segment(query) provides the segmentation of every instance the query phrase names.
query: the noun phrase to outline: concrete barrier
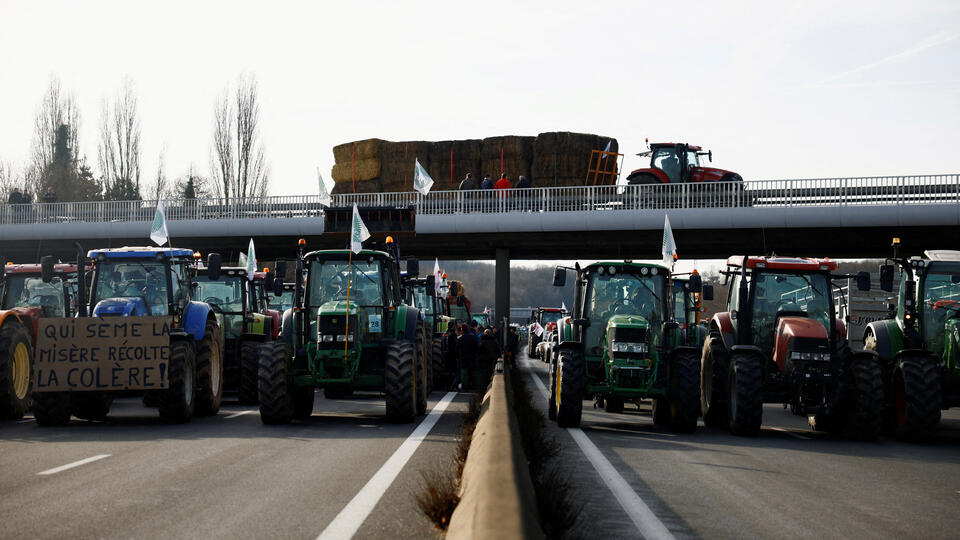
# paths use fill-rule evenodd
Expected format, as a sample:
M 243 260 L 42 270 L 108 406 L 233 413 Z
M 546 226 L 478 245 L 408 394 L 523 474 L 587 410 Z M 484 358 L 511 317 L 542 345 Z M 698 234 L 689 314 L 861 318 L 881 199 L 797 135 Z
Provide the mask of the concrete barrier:
M 484 398 L 487 406 L 476 425 L 461 482 L 461 499 L 452 516 L 446 539 L 467 539 L 494 538 L 498 539 L 543 538 L 537 515 L 535 493 L 520 439 L 518 423 L 508 398 L 510 371 L 494 373 L 491 385 Z

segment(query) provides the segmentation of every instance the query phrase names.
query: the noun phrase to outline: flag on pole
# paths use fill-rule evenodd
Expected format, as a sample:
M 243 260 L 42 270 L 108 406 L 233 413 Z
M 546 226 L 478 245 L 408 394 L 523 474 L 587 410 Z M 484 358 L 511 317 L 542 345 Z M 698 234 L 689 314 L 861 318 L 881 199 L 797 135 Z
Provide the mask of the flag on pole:
M 169 241 L 169 237 L 167 223 L 165 212 L 162 201 L 158 201 L 156 211 L 155 217 L 152 224 L 150 235 L 152 241 L 161 246 Z
M 434 183 L 434 181 L 415 157 L 414 188 L 424 196 L 428 195 L 429 192 Z
M 257 270 L 257 261 L 255 253 L 254 242 L 253 238 L 251 237 L 249 242 L 248 251 L 246 255 L 246 264 L 247 276 L 248 280 L 254 280 L 254 275 Z
M 329 182 L 323 178 L 318 167 L 317 169 L 319 189 L 319 194 L 320 204 L 323 206 L 328 207 L 332 205 L 332 192 L 335 186 L 335 184 L 332 179 Z
M 438 259 L 435 257 L 435 266 L 434 264 L 433 274 L 435 278 L 435 289 L 436 293 L 439 293 L 441 289 L 442 276 L 440 268 L 438 263 Z
M 565 313 L 567 310 L 567 309 L 563 300 L 562 302 L 561 308 Z
M 370 237 L 370 233 L 360 217 L 356 202 L 353 205 L 353 214 L 351 230 L 351 250 L 356 254 L 362 250 L 362 242 Z
M 245 253 L 241 252 L 238 257 L 238 266 L 244 268 L 248 267 L 247 266 L 247 256 Z
M 676 246 L 669 220 L 669 216 L 665 214 L 665 220 L 663 237 L 662 248 L 663 263 L 670 268 L 673 269 L 674 258 L 677 252 Z
M 537 322 L 534 322 L 533 325 L 532 332 L 538 336 L 538 337 L 542 337 L 544 330 L 542 326 Z
M 612 147 L 612 139 L 610 139 L 607 144 L 604 150 L 603 159 L 607 159 L 607 155 L 606 153 L 610 152 Z

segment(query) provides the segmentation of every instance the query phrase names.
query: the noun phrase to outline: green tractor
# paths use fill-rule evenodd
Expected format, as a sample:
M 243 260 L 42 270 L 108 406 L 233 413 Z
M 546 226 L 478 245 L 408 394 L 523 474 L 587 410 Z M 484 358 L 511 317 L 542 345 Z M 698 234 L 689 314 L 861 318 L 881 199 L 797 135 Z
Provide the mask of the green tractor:
M 878 353 L 883 372 L 885 395 L 885 421 L 898 438 L 915 441 L 929 440 L 935 435 L 941 415 L 941 409 L 960 406 L 960 251 L 937 250 L 925 252 L 925 257 L 898 257 L 899 240 L 894 239 L 895 256 L 881 267 L 881 290 L 892 292 L 896 264 L 901 270 L 901 281 L 894 318 L 870 323 L 864 334 L 865 348 Z
M 621 412 L 626 401 L 653 399 L 654 423 L 678 431 L 694 431 L 699 413 L 699 350 L 687 343 L 674 315 L 675 306 L 670 271 L 663 266 L 628 262 L 598 262 L 582 268 L 577 264 L 575 268 L 556 267 L 553 285 L 565 286 L 566 270 L 576 270 L 575 299 L 572 316 L 560 320 L 551 365 L 549 416 L 562 427 L 575 427 L 580 425 L 583 399 L 592 398 L 608 412 Z M 712 287 L 702 287 L 700 276 L 691 276 L 687 288 L 712 299 Z
M 687 345 L 694 346 L 699 350 L 704 343 L 707 333 L 706 327 L 701 325 L 702 309 L 702 292 L 692 292 L 691 287 L 690 277 L 683 277 L 679 274 L 673 274 L 672 286 L 674 305 L 674 318 L 681 328 L 683 337 L 683 342 Z M 703 283 L 695 269 L 690 276 L 697 275 L 693 280 Z
M 261 356 L 259 390 L 261 421 L 266 424 L 277 424 L 312 415 L 314 388 L 322 387 L 330 398 L 343 396 L 356 390 L 370 390 L 384 393 L 386 397 L 386 416 L 392 422 L 409 422 L 426 412 L 427 398 L 426 354 L 423 348 L 425 330 L 420 310 L 404 302 L 400 278 L 399 251 L 389 236 L 383 250 L 365 249 L 356 254 L 348 250 L 323 250 L 297 255 L 295 284 L 305 283 L 305 288 L 296 287 L 293 308 L 284 313 L 281 339 L 290 352 L 284 359 Z M 410 260 L 407 267 L 415 274 L 416 261 Z
M 444 315 L 442 310 L 443 300 L 437 296 L 435 277 L 432 275 L 423 277 L 407 277 L 404 281 L 406 296 L 406 303 L 420 309 L 423 315 L 425 344 L 425 349 L 428 357 L 427 366 L 431 388 L 439 388 L 444 384 L 443 341 L 442 336 L 452 318 Z

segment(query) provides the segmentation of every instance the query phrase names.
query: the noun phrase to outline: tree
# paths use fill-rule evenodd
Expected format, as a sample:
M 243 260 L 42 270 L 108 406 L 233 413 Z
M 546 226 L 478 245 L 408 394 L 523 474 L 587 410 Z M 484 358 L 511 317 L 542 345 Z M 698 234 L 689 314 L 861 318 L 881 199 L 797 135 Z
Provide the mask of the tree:
M 149 188 L 148 197 L 152 200 L 160 200 L 170 195 L 167 176 L 166 178 L 165 163 L 165 153 L 162 149 L 159 155 L 157 174 L 153 183 Z
M 72 135 L 70 126 L 64 124 L 59 127 L 56 134 L 52 161 L 40 172 L 36 190 L 37 194 L 43 193 L 47 187 L 51 187 L 56 191 L 61 202 L 97 200 L 101 199 L 102 185 L 94 176 L 87 164 L 85 159 L 78 159 L 74 156 L 70 141 L 75 139 Z
M 260 135 L 260 112 L 257 83 L 255 77 L 247 75 L 240 78 L 233 100 L 231 102 L 229 89 L 220 97 L 215 105 L 214 116 L 214 132 L 212 154 L 213 195 L 229 200 L 232 197 L 239 198 L 263 196 L 267 193 L 269 172 Z
M 206 179 L 196 174 L 193 164 L 191 164 L 186 175 L 180 177 L 177 181 L 174 189 L 176 197 L 184 199 L 192 199 L 203 198 L 209 196 L 207 188 L 208 183 Z
M 59 80 L 55 78 L 51 78 L 47 91 L 42 101 L 35 120 L 34 136 L 31 163 L 33 178 L 38 179 L 41 172 L 53 163 L 58 143 L 58 134 L 62 126 L 68 126 L 67 138 L 61 143 L 71 150 L 78 149 L 78 134 L 80 127 L 80 115 L 75 96 L 66 93 L 62 90 Z
M 137 108 L 137 100 L 134 87 L 130 79 L 125 79 L 114 104 L 104 101 L 101 119 L 100 143 L 98 149 L 98 158 L 105 191 L 104 196 L 105 200 L 140 200 L 140 145 L 141 131 Z
M 0 194 L 3 198 L 2 201 L 5 202 L 7 197 L 13 188 L 23 187 L 23 178 L 17 172 L 12 163 L 8 162 L 0 162 Z

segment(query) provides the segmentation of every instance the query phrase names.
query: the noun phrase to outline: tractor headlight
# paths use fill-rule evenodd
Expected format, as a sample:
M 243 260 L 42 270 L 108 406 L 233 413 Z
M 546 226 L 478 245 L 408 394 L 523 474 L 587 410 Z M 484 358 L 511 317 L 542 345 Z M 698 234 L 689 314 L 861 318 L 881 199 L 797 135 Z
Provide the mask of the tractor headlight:
M 645 343 L 617 342 L 613 342 L 612 348 L 614 352 L 646 354 L 648 351 L 648 345 Z
M 320 341 L 326 343 L 331 343 L 335 340 L 333 335 L 325 334 L 327 335 L 321 335 L 320 337 Z

